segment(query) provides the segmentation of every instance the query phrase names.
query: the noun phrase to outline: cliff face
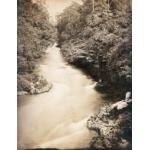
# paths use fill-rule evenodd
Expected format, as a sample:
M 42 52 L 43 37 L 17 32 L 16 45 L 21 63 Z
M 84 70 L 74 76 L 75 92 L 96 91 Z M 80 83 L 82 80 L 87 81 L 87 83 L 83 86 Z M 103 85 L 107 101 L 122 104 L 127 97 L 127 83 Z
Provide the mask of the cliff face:
M 131 48 L 132 50 L 131 39 L 131 0 L 122 1 L 124 0 L 107 1 L 103 0 L 104 1 L 96 0 L 94 2 L 94 4 L 92 0 L 85 0 L 83 5 L 74 4 L 64 11 L 58 18 L 59 43 L 61 47 L 63 55 L 68 62 L 82 68 L 98 81 L 102 80 L 101 81 L 105 84 L 110 85 L 122 90 L 121 92 L 123 93 L 128 90 L 131 90 L 131 66 L 132 68 L 131 59 L 132 55 Z
M 23 95 L 23 93 L 28 93 L 32 94 L 35 93 L 39 93 L 41 88 L 48 85 L 47 81 L 41 76 L 34 73 L 35 68 L 37 68 L 38 64 L 39 61 L 44 54 L 47 47 L 55 42 L 57 34 L 56 35 L 56 30 L 49 22 L 48 14 L 42 6 L 38 4 L 34 3 L 33 4 L 31 0 L 18 0 L 18 22 L 17 20 L 18 27 L 18 31 L 17 36 L 18 34 L 18 42 L 17 47 L 18 45 L 17 54 L 17 58 L 18 66 L 17 64 L 18 70 L 17 69 L 18 77 L 18 94 L 20 91 Z M 32 92 L 34 91 L 39 91 L 37 92 Z

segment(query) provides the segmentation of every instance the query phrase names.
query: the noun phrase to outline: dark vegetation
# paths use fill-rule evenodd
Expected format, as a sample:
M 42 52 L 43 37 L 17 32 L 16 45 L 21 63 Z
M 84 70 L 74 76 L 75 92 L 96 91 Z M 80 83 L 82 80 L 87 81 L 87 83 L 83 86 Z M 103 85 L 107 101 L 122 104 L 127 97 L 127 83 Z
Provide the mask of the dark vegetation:
M 132 53 L 131 51 L 132 47 L 131 43 L 132 38 L 131 31 L 131 20 L 132 15 L 131 8 L 131 0 L 83 0 L 83 6 L 75 3 L 64 11 L 58 18 L 59 44 L 61 46 L 62 52 L 66 60 L 70 63 L 82 68 L 96 80 L 101 83 L 101 85 L 107 86 L 111 95 L 115 93 L 117 98 L 123 98 L 125 91 L 131 91 L 132 81 L 131 73 L 132 63 Z M 96 89 L 100 89 L 99 85 Z
M 47 47 L 55 42 L 56 38 L 56 29 L 53 25 L 49 23 L 49 19 L 48 14 L 45 8 L 44 9 L 42 5 L 36 3 L 32 3 L 32 1 L 30 0 L 18 0 L 18 22 L 17 20 L 18 28 L 18 34 L 17 32 L 18 38 L 17 60 L 18 64 L 17 66 L 18 82 L 18 93 L 20 92 L 34 94 L 30 91 L 32 90 L 31 85 L 32 82 L 32 87 L 37 88 L 37 85 L 34 85 L 38 82 L 40 82 L 38 85 L 38 89 L 42 88 L 48 84 L 46 80 L 41 76 L 34 73 L 34 71 L 38 66 L 39 61 L 44 54 Z M 40 92 L 39 90 L 37 93 Z

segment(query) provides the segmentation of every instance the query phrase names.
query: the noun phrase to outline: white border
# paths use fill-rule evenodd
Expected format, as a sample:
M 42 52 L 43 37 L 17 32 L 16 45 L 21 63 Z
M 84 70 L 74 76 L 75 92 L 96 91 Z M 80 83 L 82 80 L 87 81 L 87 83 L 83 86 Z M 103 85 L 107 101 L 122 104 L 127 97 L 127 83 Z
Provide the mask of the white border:
M 148 150 L 150 146 L 149 138 L 150 130 L 150 115 L 149 117 L 150 111 L 150 86 L 149 88 L 150 80 L 150 65 L 149 67 L 150 61 L 150 10 L 150 1 L 146 0 L 133 0 L 133 150 Z
M 0 2 L 0 72 L 1 70 L 0 77 L 0 149 L 5 150 L 16 150 L 17 148 L 17 107 L 16 94 L 17 96 L 16 89 L 17 86 L 16 81 L 16 70 L 17 62 L 16 64 L 17 58 L 17 48 L 16 50 L 17 42 L 17 32 L 16 28 L 17 24 L 17 1 L 15 0 L 5 1 L 5 0 Z

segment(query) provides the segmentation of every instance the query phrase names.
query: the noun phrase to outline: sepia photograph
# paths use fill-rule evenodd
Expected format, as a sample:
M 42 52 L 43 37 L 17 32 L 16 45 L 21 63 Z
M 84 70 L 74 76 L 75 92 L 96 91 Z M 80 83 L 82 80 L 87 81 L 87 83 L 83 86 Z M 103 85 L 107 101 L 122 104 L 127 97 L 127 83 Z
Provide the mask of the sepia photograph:
M 17 0 L 17 149 L 20 150 L 132 150 L 132 0 Z

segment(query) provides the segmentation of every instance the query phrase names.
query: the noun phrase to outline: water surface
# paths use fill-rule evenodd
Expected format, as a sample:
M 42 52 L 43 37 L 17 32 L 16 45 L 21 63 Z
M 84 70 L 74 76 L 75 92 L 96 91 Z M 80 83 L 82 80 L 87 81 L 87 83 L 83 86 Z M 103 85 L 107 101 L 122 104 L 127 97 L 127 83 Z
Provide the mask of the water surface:
M 69 65 L 64 61 L 59 48 L 54 47 L 48 49 L 44 60 L 41 64 L 40 68 L 40 72 L 47 80 L 53 84 L 52 88 L 49 92 L 37 95 L 23 96 L 18 97 L 18 149 L 37 148 L 39 147 L 44 148 L 50 148 L 71 149 L 78 148 L 89 147 L 89 143 L 91 139 L 94 135 L 94 133 L 89 131 L 86 127 L 86 120 L 98 110 L 100 102 L 100 94 L 94 90 L 94 86 L 95 82 L 85 75 L 79 70 Z

